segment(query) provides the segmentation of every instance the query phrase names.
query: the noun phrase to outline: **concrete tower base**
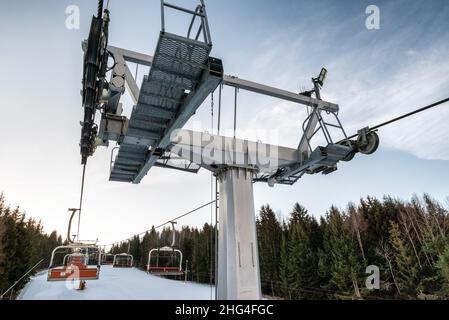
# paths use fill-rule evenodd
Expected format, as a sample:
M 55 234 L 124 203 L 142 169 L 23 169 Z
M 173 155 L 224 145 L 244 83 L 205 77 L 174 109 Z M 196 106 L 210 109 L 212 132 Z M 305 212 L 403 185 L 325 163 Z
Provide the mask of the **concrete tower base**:
M 233 300 L 240 299 L 257 300 L 261 299 L 261 289 L 255 217 L 252 176 L 252 171 L 244 168 L 230 167 L 219 176 L 220 205 L 219 214 L 220 224 L 218 246 L 218 268 L 217 291 L 217 299 L 224 300 Z

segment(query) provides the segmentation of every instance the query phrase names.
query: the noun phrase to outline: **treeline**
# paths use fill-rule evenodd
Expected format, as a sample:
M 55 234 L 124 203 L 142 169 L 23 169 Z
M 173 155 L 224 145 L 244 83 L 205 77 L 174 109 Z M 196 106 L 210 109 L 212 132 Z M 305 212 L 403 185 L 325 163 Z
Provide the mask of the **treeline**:
M 425 194 L 422 198 L 415 197 L 410 201 L 403 201 L 387 197 L 381 200 L 369 197 L 361 200 L 358 205 L 351 204 L 343 211 L 333 207 L 318 220 L 299 204 L 295 205 L 287 219 L 278 218 L 268 204 L 262 207 L 257 218 L 257 226 L 262 287 L 263 294 L 290 299 L 441 299 L 449 297 L 449 212 L 439 203 Z M 184 267 L 189 267 L 188 279 L 205 283 L 214 282 L 214 243 L 214 227 L 206 223 L 202 229 L 184 227 L 177 232 L 177 246 L 184 254 Z M 150 249 L 171 244 L 171 230 L 165 229 L 160 233 L 153 229 L 141 238 L 136 236 L 129 242 L 129 251 L 134 257 L 137 266 L 145 269 Z M 380 289 L 368 289 L 365 282 L 372 273 L 366 273 L 366 268 L 372 265 L 379 268 Z M 112 247 L 112 253 L 128 252 L 128 242 Z
M 4 195 L 0 193 L 0 295 L 4 292 L 20 278 L 31 268 L 42 259 L 44 260 L 35 271 L 26 277 L 18 284 L 7 298 L 12 297 L 25 285 L 31 275 L 38 270 L 44 268 L 48 265 L 51 253 L 54 248 L 62 243 L 62 239 L 55 231 L 48 235 L 43 232 L 43 228 L 40 222 L 30 218 L 27 219 L 25 215 L 18 207 L 13 209 L 5 203 Z
M 382 201 L 372 198 L 362 199 L 358 205 L 350 204 L 345 212 L 333 207 L 318 221 L 299 204 L 295 205 L 287 221 L 280 221 L 268 205 L 262 208 L 257 222 L 263 291 L 268 294 L 277 295 L 290 299 L 441 299 L 449 298 L 449 211 L 426 194 L 421 199 L 414 197 L 409 203 L 386 196 Z M 380 273 L 380 290 L 368 289 L 366 285 L 367 276 L 366 267 L 371 265 L 378 266 Z

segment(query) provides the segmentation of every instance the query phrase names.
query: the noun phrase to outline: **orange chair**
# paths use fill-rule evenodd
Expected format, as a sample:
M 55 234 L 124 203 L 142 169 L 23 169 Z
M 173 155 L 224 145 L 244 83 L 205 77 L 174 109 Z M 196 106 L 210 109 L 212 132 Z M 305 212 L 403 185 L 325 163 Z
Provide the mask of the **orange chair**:
M 164 247 L 150 250 L 148 258 L 147 272 L 154 275 L 174 276 L 183 275 L 184 273 L 182 266 L 183 256 L 181 251 L 172 247 Z
M 61 246 L 54 249 L 52 255 L 48 271 L 47 280 L 52 281 L 77 280 L 95 280 L 99 278 L 100 269 L 100 265 L 94 266 L 89 266 L 89 255 L 84 253 L 78 252 L 67 254 L 64 257 L 62 266 L 53 266 L 55 255 L 58 251 L 68 249 L 75 251 L 80 251 L 85 250 L 87 253 L 89 249 L 96 249 L 96 246 L 80 246 L 71 245 L 67 246 Z M 101 257 L 97 260 L 101 262 Z M 98 251 L 100 256 L 102 254 Z

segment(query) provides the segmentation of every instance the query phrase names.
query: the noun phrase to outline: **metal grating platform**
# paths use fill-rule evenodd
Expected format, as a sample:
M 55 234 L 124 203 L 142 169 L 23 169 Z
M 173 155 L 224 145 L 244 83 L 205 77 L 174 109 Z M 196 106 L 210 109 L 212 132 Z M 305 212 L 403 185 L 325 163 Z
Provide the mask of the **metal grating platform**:
M 204 100 L 211 91 L 215 89 L 221 79 L 217 78 L 212 85 L 205 85 L 210 71 L 210 57 L 211 46 L 205 43 L 161 31 L 149 75 L 144 77 L 140 90 L 138 101 L 134 107 L 130 117 L 128 130 L 120 144 L 120 148 L 111 170 L 110 181 L 132 182 L 138 183 L 143 175 L 158 161 L 169 145 L 169 137 L 173 130 L 181 128 Z M 201 91 L 200 98 L 194 98 Z

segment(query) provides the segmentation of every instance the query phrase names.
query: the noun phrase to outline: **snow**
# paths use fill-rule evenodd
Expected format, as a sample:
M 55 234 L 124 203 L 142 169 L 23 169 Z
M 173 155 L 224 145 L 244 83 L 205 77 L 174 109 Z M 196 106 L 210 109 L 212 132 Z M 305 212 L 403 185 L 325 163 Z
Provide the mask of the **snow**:
M 172 280 L 156 276 L 150 275 L 145 272 L 135 268 L 114 268 L 110 266 L 101 266 L 100 279 L 87 281 L 86 290 L 75 290 L 78 284 L 73 282 L 59 281 L 47 281 L 47 272 L 42 272 L 31 278 L 30 282 L 24 288 L 18 298 L 22 300 L 181 300 L 185 299 L 198 300 L 211 300 L 211 287 L 207 285 L 181 281 Z M 214 288 L 212 288 L 212 295 L 214 292 Z

